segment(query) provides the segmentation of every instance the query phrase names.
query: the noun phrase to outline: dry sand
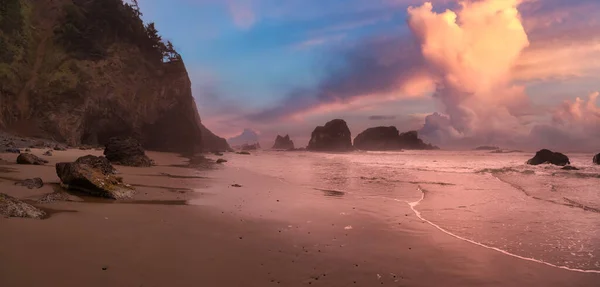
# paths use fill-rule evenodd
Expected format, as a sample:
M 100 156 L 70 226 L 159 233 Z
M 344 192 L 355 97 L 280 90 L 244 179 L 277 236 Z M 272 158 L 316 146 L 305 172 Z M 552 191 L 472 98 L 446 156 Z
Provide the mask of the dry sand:
M 134 201 L 120 203 L 104 200 L 86 200 L 82 202 L 58 202 L 36 206 L 55 211 L 50 218 L 43 220 L 0 218 L 0 286 L 331 286 L 600 286 L 600 274 L 573 272 L 515 258 L 456 239 L 439 231 L 416 217 L 408 205 L 382 199 L 377 208 L 386 208 L 387 218 L 368 210 L 361 201 L 347 200 L 339 194 L 292 185 L 278 179 L 259 175 L 251 171 L 224 166 L 217 169 L 200 171 L 182 167 L 187 160 L 171 154 L 149 152 L 159 166 L 148 168 L 117 167 L 126 182 L 137 186 L 138 193 Z M 0 164 L 0 192 L 24 199 L 34 200 L 43 194 L 52 192 L 58 183 L 53 164 L 60 161 L 71 161 L 82 155 L 101 153 L 97 151 L 68 150 L 63 152 L 55 151 L 47 166 L 21 166 L 14 164 Z M 47 184 L 36 191 L 13 185 L 14 180 L 40 176 Z M 0 154 L 1 158 L 13 163 L 16 155 Z M 234 161 L 245 155 L 226 154 L 227 160 Z M 40 157 L 44 150 L 33 150 Z

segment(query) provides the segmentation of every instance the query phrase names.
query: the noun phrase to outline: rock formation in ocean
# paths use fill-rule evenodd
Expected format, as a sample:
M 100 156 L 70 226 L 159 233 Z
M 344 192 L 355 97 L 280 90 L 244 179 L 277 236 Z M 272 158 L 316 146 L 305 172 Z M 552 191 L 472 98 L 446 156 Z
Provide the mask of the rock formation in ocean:
M 476 148 L 473 150 L 482 151 L 495 151 L 502 150 L 498 147 L 494 146 L 480 146 Z
M 202 130 L 200 119 L 191 90 L 191 83 L 182 58 L 173 48 L 172 44 L 161 39 L 153 23 L 145 24 L 141 21 L 139 9 L 128 1 L 116 0 L 65 0 L 55 1 L 3 0 L 0 23 L 0 129 L 17 135 L 51 139 L 71 145 L 103 145 L 114 136 L 130 136 L 139 140 L 146 149 L 189 153 L 200 150 Z
M 228 143 L 227 140 L 218 136 L 213 133 L 202 124 L 200 126 L 202 133 L 202 150 L 206 152 L 220 152 L 233 151 L 233 150 Z
M 396 127 L 392 126 L 388 127 L 381 126 L 379 127 L 370 128 L 360 133 L 354 140 L 354 147 L 361 150 L 368 150 L 379 151 L 392 150 L 411 149 L 422 150 L 437 149 L 437 147 L 425 143 L 418 137 L 418 133 L 415 131 L 411 131 L 400 134 Z
M 293 150 L 294 148 L 294 144 L 292 140 L 290 139 L 289 135 L 287 135 L 283 137 L 279 135 L 276 136 L 275 142 L 272 148 L 272 149 L 279 150 Z
M 596 154 L 593 159 L 593 163 L 600 165 L 600 153 L 598 154 Z
M 351 133 L 345 121 L 341 119 L 335 119 L 326 123 L 325 126 L 317 126 L 312 133 L 307 149 L 313 151 L 349 151 L 353 149 L 351 139 Z
M 551 151 L 546 149 L 541 149 L 543 150 L 538 151 L 533 158 L 527 161 L 527 164 L 534 165 L 538 165 L 548 163 L 556 165 L 563 166 L 570 164 L 569 158 L 565 155 L 561 153 Z
M 147 157 L 143 148 L 139 142 L 135 138 L 119 137 L 111 138 L 105 147 L 104 154 L 108 160 L 112 163 L 128 166 L 141 167 L 148 167 L 153 165 L 152 160 L 148 157 Z
M 245 144 L 250 145 L 255 144 L 259 142 L 259 137 L 257 133 L 253 130 L 249 128 L 246 128 L 240 135 L 230 138 L 227 140 L 229 144 L 233 147 L 239 148 L 240 147 Z

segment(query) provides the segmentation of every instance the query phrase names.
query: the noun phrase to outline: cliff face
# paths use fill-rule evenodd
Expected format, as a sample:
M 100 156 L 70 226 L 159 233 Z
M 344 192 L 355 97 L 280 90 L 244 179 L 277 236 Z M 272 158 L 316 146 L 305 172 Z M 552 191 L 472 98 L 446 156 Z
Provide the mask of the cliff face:
M 202 139 L 202 147 L 203 151 L 210 152 L 217 152 L 234 151 L 229 145 L 226 139 L 220 137 L 216 135 L 209 130 L 203 125 L 201 123 Z
M 167 151 L 187 152 L 200 151 L 202 126 L 191 91 L 191 84 L 183 61 L 169 43 L 164 43 L 152 25 L 143 25 L 137 7 L 125 4 L 120 0 L 58 0 L 48 1 L 26 0 L 3 0 L 4 6 L 0 7 L 0 128 L 19 135 L 55 139 L 72 145 L 85 144 L 104 144 L 113 136 L 134 136 L 148 149 Z

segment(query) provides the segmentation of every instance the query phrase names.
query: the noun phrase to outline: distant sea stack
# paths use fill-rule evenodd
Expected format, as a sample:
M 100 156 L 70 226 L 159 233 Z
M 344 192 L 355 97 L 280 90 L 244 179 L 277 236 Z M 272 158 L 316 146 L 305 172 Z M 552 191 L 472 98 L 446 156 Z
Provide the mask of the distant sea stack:
M 527 161 L 527 164 L 534 165 L 538 165 L 542 164 L 549 163 L 554 165 L 563 166 L 570 164 L 569 158 L 565 155 L 561 153 L 551 151 L 546 149 L 541 149 L 543 150 L 538 151 L 535 156 L 531 159 Z
M 593 159 L 593 163 L 594 163 L 598 165 L 600 165 L 600 153 L 596 155 L 595 155 Z
M 387 127 L 380 126 L 380 127 L 369 128 L 358 135 L 354 140 L 354 147 L 361 150 L 376 151 L 400 150 L 405 149 L 424 150 L 437 149 L 437 147 L 425 143 L 420 139 L 418 138 L 418 134 L 415 130 L 400 134 L 396 127 L 393 126 Z
M 272 149 L 279 150 L 292 150 L 295 148 L 294 145 L 293 141 L 290 139 L 289 135 L 287 135 L 283 137 L 279 135 L 276 136 L 275 142 L 272 148 Z
M 128 136 L 136 138 L 147 149 L 178 152 L 189 152 L 200 151 L 202 139 L 202 127 L 191 89 L 191 84 L 184 62 L 171 43 L 162 41 L 153 23 L 145 25 L 140 18 L 141 13 L 136 5 L 114 0 L 64 1 L 41 1 L 5 0 L 6 4 L 0 21 L 1 33 L 0 66 L 4 66 L 0 89 L 0 129 L 22 136 L 52 139 L 72 145 L 104 145 L 114 136 Z
M 349 151 L 353 149 L 351 139 L 351 133 L 345 121 L 341 119 L 336 119 L 326 123 L 325 126 L 317 126 L 312 133 L 307 149 L 313 151 Z
M 498 147 L 494 146 L 480 146 L 476 148 L 473 150 L 482 151 L 491 151 L 502 150 Z

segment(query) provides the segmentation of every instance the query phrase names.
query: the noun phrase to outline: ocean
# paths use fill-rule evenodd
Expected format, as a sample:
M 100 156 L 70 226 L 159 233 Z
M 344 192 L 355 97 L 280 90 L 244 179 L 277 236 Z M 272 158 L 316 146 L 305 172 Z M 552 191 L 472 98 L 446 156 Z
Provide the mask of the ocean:
M 592 163 L 593 154 L 568 154 L 573 165 L 581 170 L 567 171 L 552 165 L 529 166 L 525 163 L 534 153 L 492 153 L 488 151 L 421 151 L 326 153 L 258 151 L 250 156 L 240 156 L 229 163 L 233 167 L 246 169 L 327 197 L 334 197 L 358 205 L 362 212 L 392 223 L 400 216 L 407 216 L 397 212 L 398 207 L 408 205 L 423 222 L 434 227 L 440 232 L 471 243 L 476 248 L 488 248 L 519 258 L 574 271 L 600 273 L 600 167 Z

